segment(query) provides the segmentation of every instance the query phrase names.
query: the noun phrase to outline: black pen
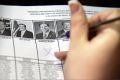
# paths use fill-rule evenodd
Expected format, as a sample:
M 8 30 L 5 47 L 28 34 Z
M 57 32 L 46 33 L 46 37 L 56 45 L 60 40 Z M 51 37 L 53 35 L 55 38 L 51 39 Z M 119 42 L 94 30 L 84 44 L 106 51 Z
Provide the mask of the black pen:
M 120 20 L 120 17 L 118 17 L 107 21 L 96 24 L 95 25 L 90 27 L 90 31 L 95 31 L 102 25 L 103 25 L 114 22 Z M 70 31 L 68 31 L 65 36 L 68 38 L 70 37 Z

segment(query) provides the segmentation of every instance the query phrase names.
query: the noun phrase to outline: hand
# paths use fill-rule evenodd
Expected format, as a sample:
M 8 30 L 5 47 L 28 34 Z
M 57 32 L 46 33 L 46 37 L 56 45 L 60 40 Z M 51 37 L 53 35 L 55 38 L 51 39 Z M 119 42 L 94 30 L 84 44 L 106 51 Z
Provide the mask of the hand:
M 88 20 L 86 16 L 84 10 L 81 5 L 80 3 L 72 3 L 68 6 L 70 6 L 72 16 L 71 17 L 71 21 L 70 46 L 68 51 L 62 52 L 56 52 L 55 55 L 58 59 L 63 60 L 64 60 L 65 64 L 64 65 L 64 74 L 65 80 L 111 80 L 120 78 L 120 77 L 117 76 L 120 76 L 120 21 L 118 21 L 108 24 L 101 26 L 97 32 L 97 35 L 95 36 L 90 40 L 87 38 L 90 36 L 88 36 L 89 26 L 108 20 L 118 17 L 120 17 L 120 8 L 119 10 L 115 9 L 107 11 L 102 12 L 97 14 L 89 19 Z

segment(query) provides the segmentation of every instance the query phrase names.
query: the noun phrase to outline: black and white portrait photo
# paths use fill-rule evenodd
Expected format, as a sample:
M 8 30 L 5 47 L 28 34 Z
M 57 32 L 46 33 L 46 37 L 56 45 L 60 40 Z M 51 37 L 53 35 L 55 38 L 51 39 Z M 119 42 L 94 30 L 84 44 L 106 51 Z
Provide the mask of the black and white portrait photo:
M 0 19 L 0 35 L 11 36 L 11 31 L 10 20 L 4 19 Z
M 67 38 L 66 35 L 67 32 L 70 31 L 70 21 L 68 20 L 64 20 L 60 21 L 57 21 L 56 23 L 57 27 L 57 31 L 58 33 L 57 34 L 58 38 Z
M 36 39 L 56 39 L 56 36 L 54 22 L 52 21 L 46 21 L 44 22 L 35 22 L 34 24 L 36 35 Z
M 13 36 L 17 37 L 26 38 L 33 38 L 33 28 L 31 23 L 33 22 L 25 21 L 14 21 L 13 35 Z

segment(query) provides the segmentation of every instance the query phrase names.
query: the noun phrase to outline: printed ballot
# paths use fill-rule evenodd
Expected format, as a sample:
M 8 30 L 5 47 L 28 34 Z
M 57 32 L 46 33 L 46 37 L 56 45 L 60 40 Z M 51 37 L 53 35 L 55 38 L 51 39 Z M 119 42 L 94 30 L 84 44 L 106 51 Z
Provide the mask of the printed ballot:
M 54 52 L 65 51 L 69 50 L 69 45 L 70 39 L 67 38 L 65 34 L 69 31 L 70 31 L 70 13 L 69 9 L 67 5 L 61 5 L 41 6 L 18 6 L 0 5 L 0 80 L 64 80 L 63 70 L 63 66 L 64 64 L 54 56 Z M 84 6 L 84 8 L 86 12 L 87 17 L 90 17 L 95 14 L 99 12 L 111 8 L 103 7 L 98 7 Z

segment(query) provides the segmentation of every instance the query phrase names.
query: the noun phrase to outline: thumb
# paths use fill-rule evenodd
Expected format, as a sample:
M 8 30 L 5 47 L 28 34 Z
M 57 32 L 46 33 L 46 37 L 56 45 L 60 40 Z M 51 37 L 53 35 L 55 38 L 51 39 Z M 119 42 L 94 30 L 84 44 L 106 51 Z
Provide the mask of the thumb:
M 71 27 L 70 38 L 71 44 L 74 48 L 73 44 L 74 45 L 81 43 L 80 44 L 87 42 L 88 38 L 88 22 L 86 17 L 85 12 L 81 4 L 76 0 L 71 0 L 70 2 L 69 0 L 69 5 L 71 12 L 72 16 L 71 14 Z
M 56 59 L 57 58 L 60 60 L 64 61 L 66 59 L 68 51 L 64 51 L 62 52 L 55 52 Z

